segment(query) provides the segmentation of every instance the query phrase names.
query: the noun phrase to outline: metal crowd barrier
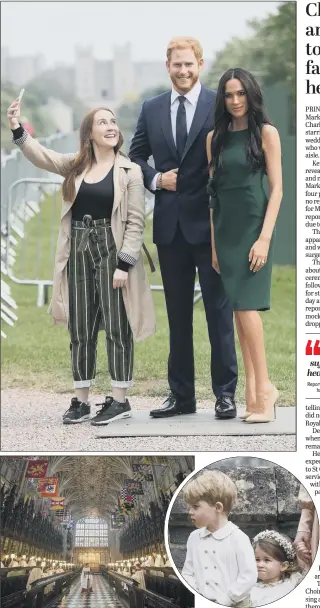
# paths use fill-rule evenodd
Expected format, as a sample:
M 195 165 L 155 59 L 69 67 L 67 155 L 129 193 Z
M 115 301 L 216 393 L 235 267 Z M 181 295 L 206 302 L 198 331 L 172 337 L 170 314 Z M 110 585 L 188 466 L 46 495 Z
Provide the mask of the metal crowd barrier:
M 8 214 L 9 192 L 10 186 L 15 182 L 21 179 L 28 178 L 48 178 L 48 172 L 38 168 L 31 164 L 24 156 L 19 149 L 14 149 L 12 153 L 1 162 L 1 229 L 5 227 L 8 221 Z M 55 134 L 47 138 L 42 138 L 38 140 L 46 147 L 62 153 L 71 153 L 78 149 L 78 133 L 74 132 L 67 135 L 59 135 Z M 13 203 L 13 213 L 21 202 L 21 195 L 19 191 L 16 191 L 16 197 Z M 53 174 L 49 174 L 50 177 L 57 177 Z
M 48 287 L 52 284 L 52 280 L 41 276 L 41 267 L 46 261 L 53 270 L 56 242 L 56 236 L 60 214 L 58 196 L 62 181 L 58 175 L 53 178 L 26 178 L 18 180 L 11 185 L 9 189 L 8 210 L 8 221 L 6 237 L 6 269 L 9 279 L 18 284 L 38 285 L 38 291 L 37 305 L 41 306 L 48 301 Z M 37 230 L 37 245 L 33 259 L 34 265 L 32 272 L 33 276 L 26 276 L 25 263 L 28 258 L 28 241 L 25 237 L 27 221 L 36 214 Z M 50 212 L 51 222 L 51 231 L 49 235 L 44 235 L 42 223 L 41 205 L 45 200 L 45 194 L 51 194 L 52 203 Z M 10 240 L 14 233 L 21 237 L 20 268 L 16 265 L 10 265 Z M 19 207 L 14 211 L 16 198 L 16 192 L 21 186 L 26 193 L 32 188 L 35 195 L 32 201 L 25 194 Z M 48 236 L 50 240 L 49 251 L 49 259 L 44 259 L 43 242 Z
M 17 309 L 17 305 L 11 294 L 11 289 L 8 283 L 1 278 L 1 317 L 2 327 L 4 323 L 12 327 L 18 318 L 15 312 Z M 2 235 L 1 237 L 1 275 L 8 275 L 8 269 L 15 263 L 16 254 L 14 247 L 17 243 L 16 239 L 13 237 L 7 241 Z M 1 337 L 6 338 L 7 336 L 1 326 Z
M 13 269 L 16 259 L 16 248 L 20 240 L 24 240 L 23 222 L 21 218 L 25 217 L 26 221 L 38 213 L 39 209 L 39 201 L 43 193 L 38 190 L 36 183 L 25 183 L 24 178 L 48 178 L 48 173 L 32 165 L 23 155 L 19 149 L 14 149 L 11 154 L 1 160 L 1 319 L 2 323 L 1 332 L 1 338 L 7 338 L 4 325 L 13 326 L 17 319 L 17 305 L 11 293 L 11 288 L 5 279 L 8 275 L 13 274 Z M 62 136 L 54 135 L 40 141 L 47 147 L 63 153 L 68 153 L 76 150 L 78 137 L 77 132 Z M 15 188 L 13 193 L 10 189 L 13 184 L 20 181 L 20 187 Z M 10 191 L 12 195 L 10 217 L 9 216 L 9 203 Z M 41 285 L 38 289 L 38 300 L 41 301 Z

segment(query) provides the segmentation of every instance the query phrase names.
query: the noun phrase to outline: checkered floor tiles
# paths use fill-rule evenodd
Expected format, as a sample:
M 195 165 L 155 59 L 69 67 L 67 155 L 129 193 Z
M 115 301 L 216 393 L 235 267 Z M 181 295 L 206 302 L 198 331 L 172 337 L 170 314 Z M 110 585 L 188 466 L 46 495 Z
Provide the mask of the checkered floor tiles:
M 68 594 L 57 602 L 52 608 L 123 608 L 123 604 L 119 600 L 113 590 L 102 576 L 98 575 L 93 575 L 93 593 L 81 594 L 80 578 L 72 585 Z

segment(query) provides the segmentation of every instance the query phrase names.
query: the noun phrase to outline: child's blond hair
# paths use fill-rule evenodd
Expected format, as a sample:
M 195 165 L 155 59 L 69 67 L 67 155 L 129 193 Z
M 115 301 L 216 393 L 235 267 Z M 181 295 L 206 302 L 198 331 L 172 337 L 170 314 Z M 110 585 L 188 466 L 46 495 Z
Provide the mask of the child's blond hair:
M 230 477 L 221 471 L 215 469 L 211 471 L 208 470 L 186 484 L 186 485 L 183 489 L 183 495 L 186 502 L 192 505 L 202 500 L 213 506 L 218 502 L 222 503 L 224 511 L 229 514 L 237 499 L 237 489 L 235 484 Z
M 169 41 L 167 48 L 167 59 L 169 63 L 171 59 L 172 51 L 176 49 L 181 50 L 188 49 L 192 50 L 198 62 L 198 64 L 203 57 L 203 51 L 202 47 L 200 43 L 197 39 L 192 37 L 176 36 Z

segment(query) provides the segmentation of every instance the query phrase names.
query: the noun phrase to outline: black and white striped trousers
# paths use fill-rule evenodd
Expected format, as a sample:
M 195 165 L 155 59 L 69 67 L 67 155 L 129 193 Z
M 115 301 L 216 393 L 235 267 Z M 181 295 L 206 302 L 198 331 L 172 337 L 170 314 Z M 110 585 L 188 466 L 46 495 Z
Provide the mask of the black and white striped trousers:
M 108 367 L 113 387 L 127 388 L 133 385 L 133 337 L 124 306 L 121 288 L 113 289 L 113 277 L 117 264 L 117 253 L 109 219 L 91 220 L 89 226 L 80 221 L 72 221 L 71 242 L 71 248 L 68 266 L 69 301 L 69 324 L 71 357 L 74 383 L 74 388 L 91 387 L 94 382 L 96 370 L 97 343 L 99 327 L 102 321 L 105 329 L 106 337 L 106 349 L 108 357 Z

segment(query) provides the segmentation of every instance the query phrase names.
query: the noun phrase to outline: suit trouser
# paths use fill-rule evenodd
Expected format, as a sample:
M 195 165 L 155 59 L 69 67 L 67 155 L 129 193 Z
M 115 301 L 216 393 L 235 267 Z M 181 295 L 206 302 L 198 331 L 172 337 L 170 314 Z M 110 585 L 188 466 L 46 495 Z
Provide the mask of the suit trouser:
M 109 220 L 92 220 L 89 228 L 85 229 L 83 222 L 79 221 L 72 221 L 71 244 L 71 249 L 68 267 L 69 301 L 69 316 L 70 346 L 73 375 L 75 388 L 90 387 L 94 382 L 96 371 L 97 343 L 99 328 L 102 322 L 105 330 L 109 372 L 111 377 L 113 387 L 126 388 L 132 386 L 133 362 L 133 338 L 123 301 L 122 290 L 113 288 L 113 277 L 117 264 L 117 252 Z
M 193 342 L 193 304 L 196 267 L 198 271 L 206 317 L 211 348 L 211 367 L 212 387 L 214 394 L 218 397 L 223 394 L 233 396 L 235 392 L 237 381 L 237 364 L 234 340 L 233 313 L 225 294 L 220 275 L 212 267 L 211 243 L 196 245 L 187 243 L 179 226 L 173 240 L 169 245 L 157 245 L 167 309 L 170 333 L 170 351 L 168 363 L 168 378 L 170 389 L 183 399 L 193 399 L 195 392 L 195 380 Z

